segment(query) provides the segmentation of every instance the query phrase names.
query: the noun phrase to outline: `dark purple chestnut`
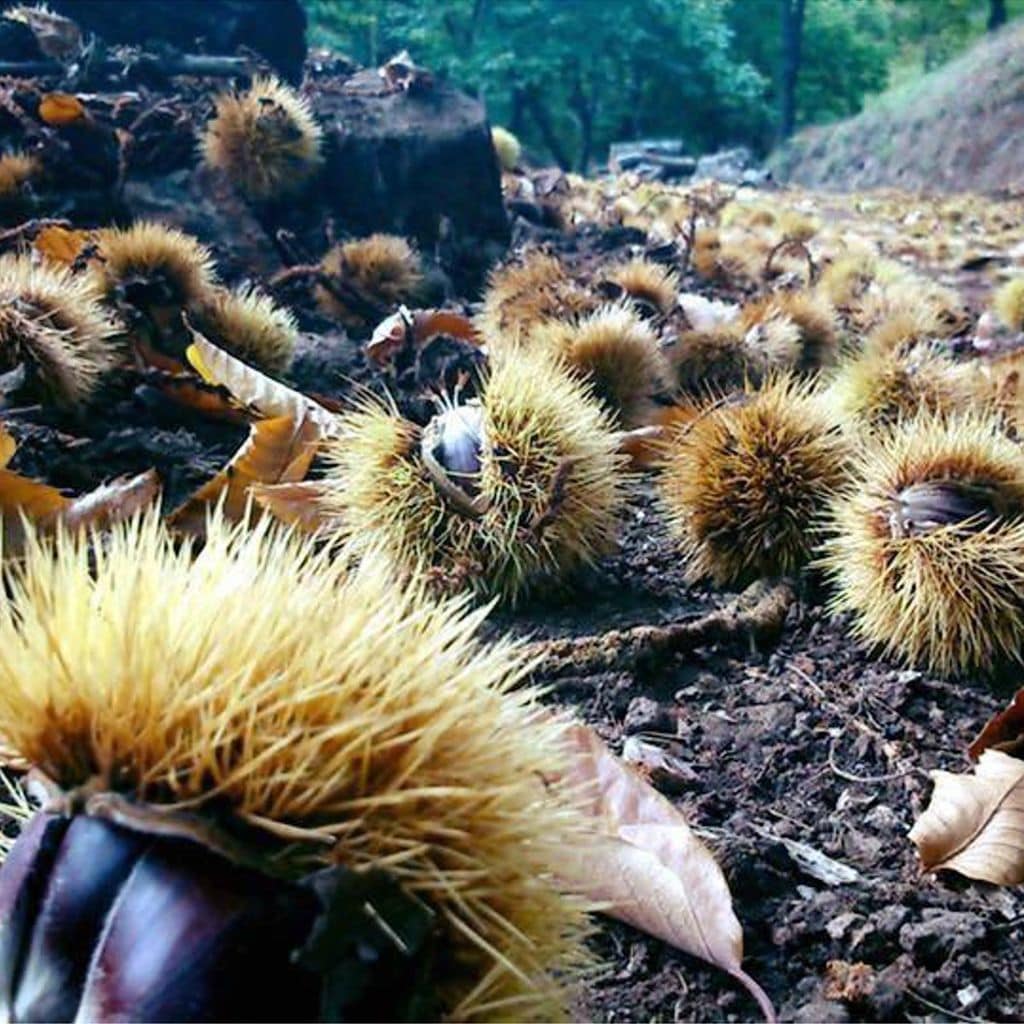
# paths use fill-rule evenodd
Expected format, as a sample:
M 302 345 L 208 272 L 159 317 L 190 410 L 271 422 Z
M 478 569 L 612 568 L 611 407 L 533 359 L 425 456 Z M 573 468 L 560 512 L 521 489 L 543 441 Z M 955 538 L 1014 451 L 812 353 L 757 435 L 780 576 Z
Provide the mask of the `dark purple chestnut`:
M 319 909 L 311 891 L 237 864 L 193 841 L 129 830 L 101 818 L 40 813 L 28 824 L 0 870 L 0 1017 L 14 1021 L 113 1021 L 312 1020 L 319 1014 L 321 978 L 295 964 L 293 954 L 305 942 Z

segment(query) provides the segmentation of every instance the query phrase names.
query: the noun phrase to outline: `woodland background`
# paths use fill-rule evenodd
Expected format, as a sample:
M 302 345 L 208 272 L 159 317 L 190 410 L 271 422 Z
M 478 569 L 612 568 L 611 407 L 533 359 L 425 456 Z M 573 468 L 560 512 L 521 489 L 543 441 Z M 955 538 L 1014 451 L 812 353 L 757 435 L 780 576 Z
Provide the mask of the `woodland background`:
M 487 101 L 491 122 L 507 125 L 542 162 L 553 161 L 565 169 L 585 170 L 605 160 L 611 141 L 644 137 L 678 138 L 693 155 L 740 143 L 762 155 L 802 126 L 829 122 L 855 114 L 887 87 L 908 82 L 955 56 L 981 36 L 1024 14 L 1024 0 L 446 0 L 442 3 L 413 0 L 304 0 L 311 21 L 311 43 L 332 47 L 371 67 L 407 46 L 415 59 Z

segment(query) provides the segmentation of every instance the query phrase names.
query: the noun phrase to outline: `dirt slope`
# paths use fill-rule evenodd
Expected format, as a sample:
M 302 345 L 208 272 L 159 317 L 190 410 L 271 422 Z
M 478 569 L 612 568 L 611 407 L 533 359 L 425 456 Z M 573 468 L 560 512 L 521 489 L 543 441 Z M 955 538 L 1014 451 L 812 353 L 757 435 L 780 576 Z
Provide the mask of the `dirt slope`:
M 772 171 L 782 181 L 832 189 L 858 189 L 875 186 L 894 186 L 952 191 L 974 190 L 987 192 L 1024 187 L 1024 21 L 1012 23 L 995 36 L 982 40 L 958 59 L 907 86 L 887 92 L 856 117 L 832 125 L 809 129 L 799 134 L 771 158 Z

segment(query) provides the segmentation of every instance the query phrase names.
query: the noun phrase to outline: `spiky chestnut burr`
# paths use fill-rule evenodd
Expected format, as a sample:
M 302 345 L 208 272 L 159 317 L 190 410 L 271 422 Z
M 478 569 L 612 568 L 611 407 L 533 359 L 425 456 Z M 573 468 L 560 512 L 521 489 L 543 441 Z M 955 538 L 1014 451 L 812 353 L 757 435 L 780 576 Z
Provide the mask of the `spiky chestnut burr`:
M 599 299 L 574 280 L 565 267 L 557 258 L 535 249 L 523 256 L 521 261 L 502 265 L 491 272 L 481 309 L 476 318 L 477 329 L 488 346 L 514 343 L 524 338 L 536 327 L 549 320 L 569 320 L 592 311 L 600 304 Z
M 799 354 L 794 368 L 800 372 L 813 372 L 834 365 L 839 359 L 840 341 L 836 311 L 820 294 L 810 291 L 781 291 L 766 295 L 745 305 L 740 312 L 739 325 L 747 330 L 780 319 L 789 319 L 798 330 Z
M 247 91 L 222 94 L 215 101 L 215 115 L 208 125 L 201 141 L 202 154 L 207 165 L 220 171 L 249 199 L 259 201 L 283 199 L 302 190 L 320 168 L 322 133 L 306 100 L 275 78 L 257 76 Z
M 413 301 L 424 283 L 419 255 L 406 239 L 395 235 L 377 233 L 366 237 L 338 244 L 330 249 L 320 262 L 320 268 L 327 277 L 340 283 L 343 290 L 339 293 L 318 284 L 313 291 L 318 305 L 324 314 L 351 329 L 364 328 L 402 303 Z M 345 300 L 346 291 L 353 293 L 352 300 Z M 370 315 L 363 305 L 375 311 Z
M 1024 331 L 1024 278 L 1014 278 L 1007 281 L 997 289 L 993 298 L 993 308 L 1000 321 L 1009 329 L 1015 331 Z
M 0 365 L 5 372 L 20 364 L 25 366 L 31 386 L 37 389 L 43 399 L 65 406 L 75 406 L 89 400 L 104 375 L 120 361 L 123 353 L 117 338 L 120 329 L 100 301 L 100 296 L 89 280 L 62 267 L 47 263 L 36 263 L 28 256 L 0 257 Z
M 815 543 L 815 530 L 830 498 L 846 479 L 846 444 L 812 385 L 783 376 L 770 378 L 760 390 L 749 390 L 715 404 L 669 436 L 660 484 L 662 499 L 671 529 L 680 543 L 689 579 L 712 578 L 718 585 L 741 584 L 761 576 L 788 575 L 800 569 L 809 559 Z
M 0 207 L 16 206 L 22 202 L 25 197 L 26 189 L 41 170 L 40 161 L 34 156 L 18 152 L 0 155 Z
M 271 373 L 282 373 L 290 366 L 299 334 L 296 320 L 290 311 L 278 305 L 268 296 L 249 283 L 232 290 L 214 288 L 193 312 L 200 331 L 217 344 L 241 359 Z
M 150 221 L 140 221 L 127 228 L 105 229 L 97 233 L 97 257 L 89 263 L 90 271 L 101 290 L 111 300 L 118 299 L 143 309 L 174 307 L 178 309 L 205 298 L 217 279 L 211 252 L 195 238 L 173 227 Z
M 826 394 L 841 419 L 856 429 L 877 430 L 911 418 L 921 410 L 938 415 L 950 415 L 982 403 L 986 383 L 974 364 L 955 362 L 934 349 L 919 347 L 905 354 L 897 350 L 879 351 L 869 350 L 849 359 L 840 366 L 830 383 Z
M 327 476 L 326 506 L 356 545 L 381 547 L 404 573 L 423 570 L 440 590 L 467 590 L 512 601 L 541 580 L 563 577 L 582 564 L 590 563 L 613 546 L 625 496 L 623 459 L 609 417 L 592 398 L 586 385 L 538 352 L 511 351 L 495 363 L 483 387 L 480 405 L 445 410 L 422 429 L 382 405 L 369 405 L 347 416 L 340 437 L 326 451 L 334 466 Z
M 484 646 L 475 637 L 482 615 L 427 599 L 419 587 L 397 588 L 374 556 L 354 571 L 345 560 L 266 527 L 232 533 L 215 520 L 200 553 L 181 548 L 153 515 L 114 528 L 99 546 L 66 535 L 29 545 L 24 563 L 7 570 L 0 622 L 0 733 L 9 747 L 52 780 L 58 791 L 16 844 L 0 874 L 0 999 L 15 1018 L 144 1020 L 303 1019 L 334 1010 L 331 1019 L 548 1019 L 561 1016 L 586 923 L 582 909 L 551 884 L 560 844 L 582 841 L 570 797 L 550 781 L 564 775 L 563 725 L 537 708 L 534 692 L 521 684 L 527 667 L 507 643 Z M 334 913 L 304 946 L 313 893 Z M 375 878 L 386 884 L 383 896 L 329 902 L 330 892 L 362 894 Z M 323 990 L 317 969 L 342 971 Z M 386 941 L 379 919 L 398 937 Z
M 643 313 L 664 316 L 671 312 L 676 305 L 680 288 L 679 276 L 674 271 L 650 260 L 638 258 L 611 267 L 605 276 L 608 283 L 619 288 Z
M 506 172 L 514 172 L 519 165 L 522 154 L 522 148 L 518 139 L 513 133 L 501 126 L 493 126 L 491 130 L 492 143 L 502 170 Z
M 528 351 L 539 351 L 560 360 L 582 379 L 590 384 L 594 394 L 622 428 L 630 429 L 650 422 L 653 397 L 665 391 L 667 386 L 667 365 L 654 330 L 628 305 L 616 304 L 602 307 L 577 321 L 550 320 L 537 325 L 523 343 Z M 507 336 L 489 349 L 492 359 L 500 360 L 508 348 Z
M 853 613 L 853 631 L 865 643 L 880 646 L 889 656 L 945 674 L 990 670 L 1002 662 L 1021 661 L 1024 642 L 1024 454 L 1016 443 L 1006 437 L 998 420 L 977 412 L 953 418 L 922 414 L 859 449 L 850 487 L 832 504 L 824 564 L 836 587 L 832 610 Z

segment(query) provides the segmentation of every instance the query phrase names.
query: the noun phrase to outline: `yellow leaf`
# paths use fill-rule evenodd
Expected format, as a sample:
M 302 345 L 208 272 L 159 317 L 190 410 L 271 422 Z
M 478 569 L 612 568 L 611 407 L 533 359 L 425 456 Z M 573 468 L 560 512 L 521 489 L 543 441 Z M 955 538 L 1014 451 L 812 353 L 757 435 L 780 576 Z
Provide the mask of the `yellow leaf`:
M 51 92 L 43 96 L 39 109 L 39 115 L 42 121 L 51 126 L 63 126 L 86 118 L 87 114 L 84 106 L 78 98 L 68 93 Z
M 909 835 L 916 846 L 924 869 L 930 871 L 953 870 L 967 877 L 1000 885 L 1016 885 L 1024 882 L 1024 762 L 997 750 L 989 749 L 982 753 L 973 775 L 960 775 L 944 771 L 931 772 L 935 787 L 930 804 L 914 825 Z
M 314 480 L 292 483 L 270 484 L 254 484 L 250 489 L 257 504 L 276 518 L 289 525 L 293 525 L 305 532 L 313 534 L 329 528 L 335 521 L 320 502 L 324 489 L 322 482 Z
M 286 417 L 316 429 L 318 439 L 336 434 L 339 428 L 338 416 L 307 396 L 270 377 L 215 345 L 193 328 L 185 318 L 193 342 L 186 351 L 186 358 L 206 383 L 225 387 L 236 400 L 257 415 L 275 418 Z
M 69 229 L 58 225 L 43 228 L 37 235 L 33 244 L 35 250 L 48 259 L 59 264 L 69 265 L 74 262 L 90 239 L 90 234 L 85 231 Z

